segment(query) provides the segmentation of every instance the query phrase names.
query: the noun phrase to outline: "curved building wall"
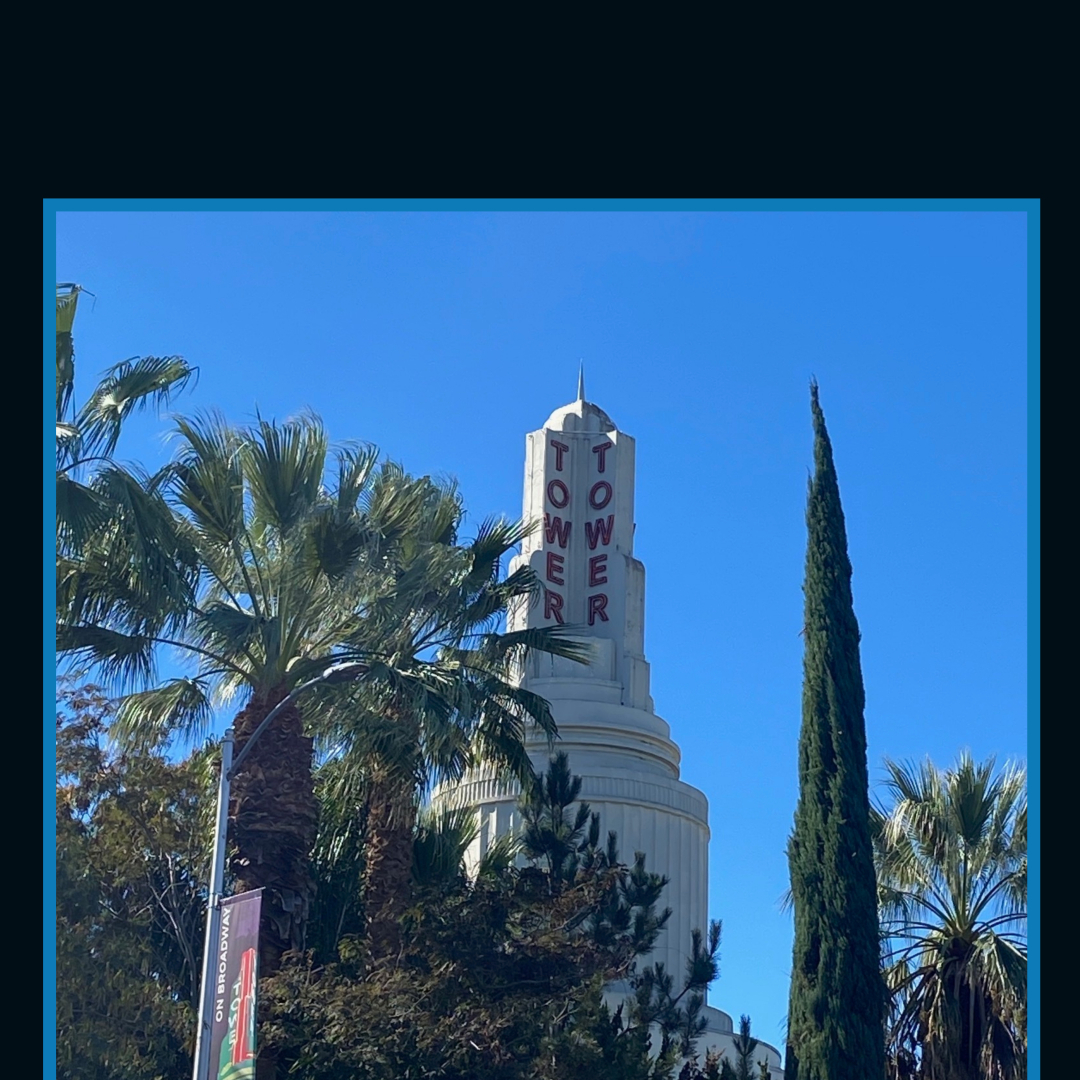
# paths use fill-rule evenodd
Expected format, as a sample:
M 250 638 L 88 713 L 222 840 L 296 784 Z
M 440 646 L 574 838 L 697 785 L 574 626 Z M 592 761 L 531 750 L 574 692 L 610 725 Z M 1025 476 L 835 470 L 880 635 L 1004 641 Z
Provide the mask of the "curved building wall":
M 638 850 L 646 853 L 646 869 L 670 878 L 661 903 L 673 908 L 670 920 L 647 963 L 661 962 L 680 980 L 690 951 L 692 930 L 708 931 L 708 848 L 707 801 L 699 791 L 675 779 L 615 768 L 578 767 L 572 747 L 558 746 L 567 750 L 572 771 L 583 780 L 580 798 L 600 815 L 601 837 L 613 830 L 617 833 L 620 858 L 629 864 Z M 496 838 L 519 827 L 516 787 L 500 782 L 489 775 L 473 774 L 450 790 L 444 789 L 436 795 L 437 800 L 473 806 L 478 812 L 480 832 L 466 858 L 471 871 Z M 546 767 L 546 756 L 533 759 L 538 771 Z

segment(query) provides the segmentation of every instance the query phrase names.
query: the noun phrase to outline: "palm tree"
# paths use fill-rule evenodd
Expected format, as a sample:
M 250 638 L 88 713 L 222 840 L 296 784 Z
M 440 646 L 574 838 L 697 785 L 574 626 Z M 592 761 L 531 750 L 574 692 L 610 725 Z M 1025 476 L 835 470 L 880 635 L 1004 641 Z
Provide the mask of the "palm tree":
M 332 453 L 320 421 L 309 415 L 280 424 L 261 420 L 249 429 L 232 428 L 217 416 L 177 421 L 181 452 L 161 486 L 172 505 L 173 548 L 197 571 L 197 586 L 185 600 L 151 578 L 132 584 L 130 566 L 100 551 L 59 638 L 61 648 L 101 662 L 106 675 L 151 687 L 126 695 L 118 711 L 116 731 L 120 738 L 152 739 L 205 730 L 215 703 L 241 692 L 247 700 L 233 722 L 238 752 L 269 712 L 302 684 L 338 661 L 357 665 L 363 676 L 357 692 L 329 686 L 287 706 L 255 745 L 233 782 L 230 812 L 233 874 L 239 889 L 264 888 L 260 964 L 266 975 L 276 970 L 285 951 L 301 947 L 314 889 L 310 858 L 317 818 L 312 775 L 313 743 L 303 719 L 333 736 L 336 752 L 364 762 L 369 786 L 365 905 L 378 916 L 387 895 L 408 895 L 415 788 L 433 768 L 461 772 L 472 760 L 474 747 L 521 765 L 520 736 L 525 715 L 554 730 L 545 703 L 499 682 L 499 674 L 528 646 L 576 656 L 580 650 L 557 632 L 478 636 L 477 626 L 494 618 L 509 598 L 532 592 L 535 579 L 526 571 L 500 583 L 495 573 L 499 556 L 522 532 L 504 524 L 485 526 L 471 546 L 455 544 L 461 503 L 426 480 L 412 480 L 394 466 L 379 468 L 372 448 L 347 447 Z M 195 674 L 153 685 L 157 651 L 172 647 L 196 660 Z M 397 876 L 396 847 L 405 829 L 404 887 Z M 330 458 L 336 459 L 336 480 L 323 487 Z
M 929 760 L 917 767 L 886 761 L 891 806 L 873 808 L 872 817 L 887 981 L 892 992 L 888 1036 L 894 1076 L 915 1076 L 923 1080 L 1022 1080 L 1026 1075 L 1026 987 L 1027 813 L 1025 772 L 1017 766 L 995 773 L 993 758 L 977 765 L 966 752 L 952 769 L 938 770 Z
M 73 594 L 72 617 L 59 634 L 59 648 L 101 663 L 105 675 L 125 686 L 146 686 L 122 698 L 113 734 L 122 740 L 154 742 L 176 735 L 196 736 L 207 729 L 215 704 L 241 693 L 247 700 L 233 722 L 238 750 L 272 708 L 328 664 L 335 645 L 357 620 L 359 572 L 366 553 L 364 527 L 356 507 L 377 459 L 371 449 L 347 448 L 337 452 L 338 480 L 329 492 L 322 487 L 330 450 L 321 424 L 310 416 L 278 425 L 263 420 L 250 429 L 236 429 L 215 416 L 178 420 L 179 455 L 155 490 L 170 503 L 168 550 L 178 550 L 195 573 L 194 586 L 185 597 L 169 588 L 167 576 L 150 575 L 134 582 L 130 564 L 107 549 L 90 551 Z M 260 962 L 265 973 L 275 971 L 284 950 L 301 947 L 313 887 L 308 860 L 317 822 L 312 787 L 312 742 L 303 730 L 299 708 L 291 703 L 260 739 L 233 783 L 230 816 L 233 872 L 239 889 L 264 888 Z M 156 683 L 156 661 L 162 649 L 173 649 L 194 661 L 194 674 Z
M 366 828 L 363 904 L 372 959 L 385 960 L 398 954 L 401 919 L 412 893 L 414 833 L 423 796 L 439 781 L 459 778 L 481 759 L 525 784 L 534 773 L 523 744 L 528 723 L 553 738 L 557 731 L 547 701 L 517 685 L 516 676 L 530 648 L 585 662 L 588 648 L 568 637 L 566 628 L 531 629 L 507 633 L 499 629 L 509 605 L 534 597 L 536 577 L 526 566 L 502 579 L 499 567 L 530 529 L 521 523 L 484 520 L 471 540 L 458 542 L 464 511 L 455 488 L 426 478 L 414 480 L 390 465 L 376 481 L 367 507 L 374 527 L 381 529 L 387 509 L 400 500 L 414 509 L 411 530 L 402 542 L 386 547 L 380 567 L 386 587 L 365 607 L 364 618 L 342 645 L 346 654 L 368 660 L 370 672 L 349 697 L 326 701 L 315 722 L 326 744 L 343 762 L 339 783 L 362 791 Z
M 90 395 L 78 408 L 74 401 L 75 359 L 72 331 L 81 286 L 65 283 L 56 287 L 56 481 L 58 558 L 78 553 L 91 531 L 113 518 L 133 499 L 144 499 L 145 493 L 134 477 L 115 462 L 114 455 L 125 418 L 148 407 L 164 405 L 197 374 L 181 356 L 132 358 L 110 367 Z
M 183 604 L 189 596 L 192 582 L 191 566 L 174 542 L 171 519 L 158 482 L 118 463 L 114 458 L 125 419 L 134 412 L 164 405 L 197 374 L 180 356 L 131 358 L 111 367 L 80 407 L 74 401 L 75 368 L 72 329 L 81 286 L 66 284 L 56 286 L 56 594 L 58 624 L 77 621 L 88 613 L 88 591 L 97 594 L 97 617 L 105 617 L 100 567 L 106 557 L 112 567 L 126 566 L 128 591 L 137 591 L 152 582 L 152 592 L 168 594 L 171 604 Z

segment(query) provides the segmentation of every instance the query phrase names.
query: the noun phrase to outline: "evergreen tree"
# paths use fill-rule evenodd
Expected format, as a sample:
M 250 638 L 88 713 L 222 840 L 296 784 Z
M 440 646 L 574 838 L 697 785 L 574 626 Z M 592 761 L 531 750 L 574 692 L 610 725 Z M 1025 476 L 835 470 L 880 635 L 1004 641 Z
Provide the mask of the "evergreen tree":
M 755 1080 L 753 1073 L 753 1055 L 759 1044 L 758 1040 L 751 1035 L 751 1024 L 750 1017 L 744 1014 L 740 1019 L 740 1029 L 739 1034 L 733 1037 L 737 1060 L 735 1071 L 736 1080 Z
M 599 841 L 599 815 L 591 813 L 589 803 L 577 801 L 582 783 L 581 778 L 571 774 L 567 755 L 563 752 L 551 758 L 547 772 L 524 790 L 520 800 L 520 810 L 524 825 L 522 840 L 523 851 L 531 859 L 544 866 L 553 884 L 573 880 L 583 861 L 590 862 L 590 853 L 596 854 Z
M 883 1026 L 884 994 L 881 972 L 875 874 L 871 841 L 863 687 L 859 655 L 859 631 L 852 603 L 845 526 L 831 448 L 815 382 L 811 384 L 815 471 L 809 485 L 807 512 L 808 539 L 804 588 L 804 680 L 798 761 L 800 792 L 788 851 L 795 930 L 788 1022 L 789 1080 L 876 1080 L 884 1074 Z

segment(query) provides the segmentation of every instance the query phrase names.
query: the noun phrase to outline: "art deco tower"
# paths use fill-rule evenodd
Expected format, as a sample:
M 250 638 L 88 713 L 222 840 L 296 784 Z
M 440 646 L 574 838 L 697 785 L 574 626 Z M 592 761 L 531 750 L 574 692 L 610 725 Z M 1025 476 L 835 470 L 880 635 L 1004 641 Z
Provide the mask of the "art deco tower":
M 635 440 L 617 428 L 605 411 L 586 400 L 580 377 L 577 400 L 553 412 L 542 428 L 527 435 L 523 517 L 543 524 L 525 543 L 510 569 L 528 563 L 544 585 L 543 595 L 510 615 L 509 630 L 557 623 L 577 627 L 592 647 L 593 662 L 584 665 L 542 654 L 530 656 L 523 674 L 524 686 L 550 701 L 559 732 L 557 749 L 567 752 L 572 773 L 582 778 L 581 798 L 600 814 L 601 834 L 616 830 L 621 860 L 631 862 L 635 851 L 646 852 L 646 867 L 671 879 L 661 903 L 672 908 L 672 917 L 647 963 L 662 961 L 678 982 L 683 975 L 694 929 L 708 929 L 708 805 L 704 794 L 679 780 L 680 751 L 670 736 L 669 725 L 655 713 L 650 690 L 650 669 L 644 655 L 645 570 L 633 553 L 634 530 Z M 496 837 L 517 827 L 516 788 L 479 769 L 435 798 L 476 807 L 481 831 L 469 856 L 473 866 Z M 730 1047 L 731 1018 L 718 1010 L 708 1009 L 709 1030 L 698 1047 Z M 541 734 L 527 744 L 537 771 L 547 768 L 550 748 Z M 763 1044 L 759 1053 L 779 1069 L 779 1055 Z

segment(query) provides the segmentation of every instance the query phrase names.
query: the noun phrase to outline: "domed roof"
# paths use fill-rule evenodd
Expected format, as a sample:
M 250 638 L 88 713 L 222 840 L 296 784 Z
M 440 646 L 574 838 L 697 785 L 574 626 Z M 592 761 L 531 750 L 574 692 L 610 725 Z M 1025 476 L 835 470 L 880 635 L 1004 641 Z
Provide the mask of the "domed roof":
M 606 412 L 598 406 L 582 399 L 556 409 L 543 424 L 544 429 L 568 432 L 590 432 L 601 433 L 615 431 L 617 427 Z
M 614 423 L 605 411 L 598 406 L 585 400 L 583 369 L 579 373 L 577 400 L 555 410 L 543 425 L 544 429 L 569 432 L 584 432 L 603 433 L 617 430 Z

